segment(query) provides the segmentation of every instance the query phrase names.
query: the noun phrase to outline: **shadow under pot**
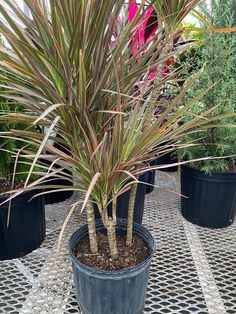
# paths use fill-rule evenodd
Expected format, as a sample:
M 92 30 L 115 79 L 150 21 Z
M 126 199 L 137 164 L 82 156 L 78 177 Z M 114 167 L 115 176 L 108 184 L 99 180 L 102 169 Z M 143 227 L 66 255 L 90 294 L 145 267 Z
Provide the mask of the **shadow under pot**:
M 152 257 L 155 250 L 155 243 L 153 237 L 147 229 L 138 224 L 134 224 L 133 230 L 135 234 L 139 236 L 143 240 L 150 250 L 150 254 L 148 258 L 141 263 L 135 266 L 121 270 L 113 271 L 101 270 L 87 266 L 78 261 L 74 254 L 78 242 L 88 234 L 88 229 L 87 225 L 81 228 L 73 234 L 69 242 L 69 251 L 72 262 L 76 294 L 79 305 L 83 314 L 139 314 L 143 313 L 148 282 L 149 272 Z M 117 222 L 116 233 L 119 234 L 123 234 L 126 232 L 127 222 L 119 218 Z M 106 232 L 100 219 L 96 223 L 96 230 L 102 233 Z
M 145 197 L 146 191 L 146 184 L 144 183 L 138 183 L 138 185 L 136 193 L 134 209 L 134 214 L 133 218 L 134 222 L 141 224 L 142 224 L 144 208 Z M 117 201 L 117 218 L 120 218 L 127 219 L 128 213 L 128 209 L 130 193 L 130 190 L 129 190 L 118 196 Z M 143 173 L 139 178 L 139 180 L 143 182 L 147 182 L 148 173 Z M 95 214 L 95 218 L 96 220 L 101 219 L 101 217 L 98 211 L 97 205 L 95 204 L 94 203 Z M 112 212 L 111 204 L 109 204 L 108 207 L 108 212 L 110 216 Z
M 188 198 L 181 197 L 181 207 L 182 215 L 189 221 L 200 226 L 212 228 L 221 228 L 226 227 L 232 224 L 235 218 L 236 210 L 236 172 L 213 172 L 210 174 L 206 174 L 198 169 L 187 166 L 181 166 L 181 193 Z
M 9 226 L 7 226 L 8 208 L 8 202 L 0 206 L 0 260 L 4 260 L 18 258 L 31 252 L 39 247 L 45 238 L 45 214 L 44 197 L 42 196 L 35 197 L 34 199 L 30 200 L 35 194 L 40 192 L 30 191 L 28 192 L 24 192 L 13 199 L 11 203 L 10 214 L 10 219 Z M 0 196 L 0 203 L 7 199 L 7 196 Z

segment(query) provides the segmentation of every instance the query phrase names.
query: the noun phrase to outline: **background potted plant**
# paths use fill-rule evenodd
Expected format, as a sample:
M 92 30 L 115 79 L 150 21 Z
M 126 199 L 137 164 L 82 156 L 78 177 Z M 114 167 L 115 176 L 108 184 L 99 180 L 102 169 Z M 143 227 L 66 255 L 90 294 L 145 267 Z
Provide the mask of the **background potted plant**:
M 40 196 L 31 200 L 32 197 L 35 196 L 35 190 L 23 193 L 12 200 L 0 206 L 0 260 L 16 258 L 29 253 L 40 246 L 45 236 L 45 220 L 44 197 Z M 19 142 L 16 138 L 9 136 L 10 130 L 15 129 L 23 131 L 27 129 L 27 124 L 19 123 L 7 122 L 0 125 L 0 131 L 2 135 L 0 139 L 0 204 L 8 199 L 8 194 L 11 190 L 23 187 L 25 178 L 30 167 L 26 159 L 20 159 L 16 165 L 17 151 L 28 145 L 25 143 Z M 11 103 L 2 95 L 0 98 L 0 116 L 7 115 L 10 110 L 14 111 L 15 115 L 24 113 L 23 108 L 19 105 Z M 36 174 L 31 177 L 32 181 L 37 178 Z M 1 87 L 1 94 L 4 93 L 4 87 Z
M 148 43 L 149 48 L 141 47 L 134 55 L 130 56 L 130 38 L 137 22 L 141 20 L 148 7 L 143 0 L 131 24 L 125 24 L 116 34 L 115 41 L 113 35 L 125 1 L 106 0 L 94 1 L 51 1 L 48 9 L 45 1 L 36 2 L 31 0 L 25 0 L 33 18 L 26 17 L 13 1 L 7 0 L 8 10 L 0 5 L 1 12 L 7 22 L 0 20 L 0 29 L 14 51 L 4 49 L 4 60 L 1 64 L 3 68 L 14 75 L 15 79 L 4 77 L 9 98 L 20 101 L 30 112 L 19 117 L 32 125 L 39 124 L 48 128 L 45 134 L 12 130 L 12 134 L 33 143 L 37 148 L 37 153 L 27 150 L 22 150 L 22 156 L 29 159 L 31 165 L 23 191 L 35 188 L 41 188 L 50 176 L 68 177 L 64 169 L 73 172 L 73 187 L 60 187 L 61 190 L 66 189 L 86 192 L 82 210 L 86 209 L 87 217 L 87 225 L 75 233 L 71 238 L 69 248 L 74 270 L 76 290 L 81 309 L 85 314 L 98 313 L 119 313 L 132 314 L 141 313 L 143 309 L 151 259 L 155 246 L 152 236 L 143 226 L 133 223 L 133 216 L 136 188 L 140 175 L 155 168 L 146 163 L 164 150 L 178 147 L 182 136 L 199 126 L 203 131 L 207 123 L 206 112 L 186 123 L 181 123 L 186 112 L 195 104 L 191 101 L 180 107 L 183 98 L 192 81 L 173 99 L 158 118 L 153 115 L 158 104 L 156 95 L 164 83 L 170 79 L 172 74 L 162 77 L 165 61 L 178 52 L 172 50 L 173 34 L 169 28 L 156 33 L 155 39 Z M 53 162 L 46 172 L 37 181 L 29 186 L 28 182 L 38 160 L 45 150 L 50 154 L 42 155 Z M 116 218 L 117 197 L 129 189 L 128 222 Z M 177 24 L 199 1 L 189 1 L 185 5 L 181 0 L 178 12 L 172 12 Z M 95 222 L 93 202 L 97 205 L 102 221 Z M 153 68 L 157 68 L 155 80 L 151 83 L 146 78 Z M 57 140 L 59 147 L 54 147 L 49 140 L 55 140 L 54 130 L 60 136 Z M 12 114 L 0 118 L 0 122 L 17 119 Z M 72 206 L 66 222 L 80 201 L 79 199 Z M 60 147 L 69 147 L 70 154 L 66 154 Z M 15 21 L 8 13 L 9 8 L 14 11 Z M 135 253 L 135 246 L 141 254 L 141 260 Z M 137 238 L 141 241 L 141 246 L 136 244 Z M 139 86 L 139 95 L 136 94 L 136 86 Z M 22 191 L 15 191 L 11 198 Z M 214 116 L 213 120 L 218 120 L 221 116 Z M 196 97 L 196 101 L 202 96 L 203 92 Z M 130 254 L 135 256 L 132 264 Z M 171 119 L 166 119 L 172 111 Z M 112 204 L 110 214 L 108 204 Z M 106 250 L 105 258 L 103 254 L 102 249 Z M 56 163 L 60 168 L 53 168 Z M 182 46 L 179 51 L 187 48 Z M 163 1 L 168 7 L 168 1 Z
M 204 156 L 212 156 L 216 157 L 229 156 L 233 157 L 199 161 L 188 166 L 181 166 L 181 193 L 189 198 L 182 198 L 181 203 L 183 216 L 190 221 L 206 227 L 225 227 L 231 224 L 235 220 L 236 206 L 236 169 L 235 165 L 236 143 L 236 126 L 235 119 L 230 118 L 229 115 L 236 112 L 236 97 L 235 80 L 236 70 L 235 66 L 236 62 L 236 33 L 223 33 L 221 34 L 211 33 L 205 35 L 202 44 L 196 48 L 194 61 L 190 56 L 187 61 L 190 68 L 193 61 L 196 69 L 204 66 L 204 70 L 188 93 L 188 98 L 194 98 L 199 91 L 204 90 L 207 86 L 212 85 L 211 89 L 191 110 L 186 120 L 191 119 L 191 115 L 198 115 L 203 110 L 209 110 L 208 118 L 214 114 L 210 112 L 211 106 L 216 106 L 215 112 L 224 115 L 224 119 L 220 121 L 227 127 L 218 127 L 219 122 L 209 123 L 211 129 L 202 134 L 195 132 L 189 135 L 186 140 L 198 141 L 198 145 L 193 147 L 189 147 L 184 150 L 183 158 L 188 160 Z M 221 1 L 215 1 L 210 10 L 205 6 L 203 11 L 216 27 L 231 27 L 235 26 L 235 19 L 230 0 L 227 4 L 222 4 Z

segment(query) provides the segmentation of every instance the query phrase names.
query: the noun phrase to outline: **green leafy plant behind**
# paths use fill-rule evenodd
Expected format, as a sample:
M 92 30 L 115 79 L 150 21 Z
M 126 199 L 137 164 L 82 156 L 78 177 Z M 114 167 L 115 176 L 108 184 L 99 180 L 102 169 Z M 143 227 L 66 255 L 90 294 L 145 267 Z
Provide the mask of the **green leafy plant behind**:
M 26 17 L 13 0 L 6 0 L 7 9 L 0 4 L 0 10 L 4 18 L 0 23 L 0 30 L 10 44 L 11 49 L 1 49 L 5 59 L 0 64 L 9 75 L 1 75 L 7 89 L 7 97 L 22 104 L 27 111 L 19 115 L 12 113 L 0 118 L 0 123 L 13 122 L 26 122 L 32 125 L 40 125 L 46 132 L 38 133 L 30 131 L 12 130 L 11 135 L 37 147 L 37 153 L 28 148 L 21 151 L 21 156 L 28 159 L 31 165 L 25 184 L 25 190 L 42 187 L 45 181 L 53 176 L 65 177 L 74 183 L 73 187 L 60 186 L 61 190 L 66 189 L 81 190 L 86 192 L 82 210 L 86 208 L 91 250 L 95 254 L 98 249 L 95 226 L 93 203 L 96 203 L 107 231 L 111 257 L 115 258 L 118 254 L 115 235 L 116 217 L 116 202 L 118 195 L 131 188 L 127 234 L 127 245 L 132 239 L 132 224 L 135 187 L 141 174 L 152 169 L 146 162 L 182 145 L 179 140 L 198 126 L 203 132 L 207 123 L 204 117 L 208 112 L 203 112 L 184 123 L 183 116 L 194 104 L 193 100 L 180 107 L 187 90 L 199 74 L 173 99 L 164 107 L 159 101 L 159 92 L 164 84 L 169 81 L 174 81 L 178 71 L 174 71 L 165 77 L 161 76 L 164 63 L 171 57 L 187 49 L 188 45 L 173 49 L 173 33 L 164 34 L 157 31 L 152 41 L 148 42 L 148 50 L 145 45 L 133 56 L 130 52 L 130 42 L 137 24 L 141 20 L 148 7 L 143 0 L 132 23 L 124 23 L 115 37 L 114 30 L 125 2 L 120 0 L 71 1 L 63 0 L 50 0 L 48 9 L 45 1 L 25 0 L 33 18 Z M 28 183 L 41 157 L 53 162 L 52 166 L 41 165 L 42 173 L 40 178 L 32 183 Z M 156 79 L 151 82 L 147 78 L 149 73 L 154 67 L 159 69 Z M 107 205 L 112 202 L 112 215 L 108 216 Z M 157 118 L 154 114 L 157 106 L 163 113 Z M 80 201 L 73 204 L 67 220 Z M 74 174 L 72 179 L 63 169 L 69 170 Z M 221 117 L 217 115 L 210 118 L 212 123 Z M 9 14 L 9 9 L 14 10 L 15 20 Z M 204 95 L 205 91 L 196 96 L 197 100 Z M 13 197 L 22 192 L 17 190 Z M 52 141 L 57 143 L 56 147 L 52 145 Z M 195 144 L 190 141 L 186 146 Z M 53 168 L 56 163 L 60 168 Z
M 25 146 L 25 143 L 20 142 L 13 138 L 0 137 L 0 179 L 8 181 L 11 181 L 14 171 L 15 159 L 18 150 Z M 12 102 L 5 97 L 6 87 L 1 83 L 0 90 L 1 95 L 0 98 L 0 117 L 8 114 L 13 111 L 16 115 L 24 112 L 24 108 L 20 105 Z M 25 123 L 18 124 L 13 121 L 9 121 L 0 125 L 0 133 L 7 135 L 7 133 L 14 129 L 20 130 L 24 130 L 29 126 Z M 27 171 L 29 171 L 29 165 L 27 165 L 26 161 L 21 160 L 17 165 L 16 170 L 16 176 L 15 181 L 25 180 Z M 0 45 L 4 48 L 4 42 L 0 37 Z M 1 71 L 0 73 L 2 77 L 3 76 L 7 75 L 5 71 Z M 0 55 L 0 60 L 2 60 L 2 55 Z
M 190 54 L 185 63 L 192 69 L 196 69 L 204 66 L 204 70 L 188 93 L 188 98 L 194 98 L 199 92 L 205 90 L 206 86 L 214 85 L 212 89 L 192 108 L 190 114 L 186 118 L 187 120 L 192 118 L 191 114 L 200 114 L 202 110 L 206 110 L 212 108 L 212 106 L 217 106 L 215 111 L 219 114 L 228 114 L 236 112 L 236 87 L 235 83 L 236 71 L 236 33 L 230 33 L 224 34 L 210 33 L 205 36 L 203 44 L 195 49 L 194 60 Z M 189 141 L 202 137 L 198 146 L 187 148 L 184 153 L 187 159 L 193 159 L 202 156 L 213 156 L 217 157 L 235 155 L 236 153 L 236 133 L 235 129 L 236 123 L 235 119 L 229 118 L 220 121 L 229 127 L 223 128 L 218 128 L 219 121 L 214 123 L 214 127 L 207 131 L 201 135 L 197 132 L 192 134 L 184 140 Z M 213 24 L 217 26 L 230 27 L 236 26 L 236 21 L 232 13 L 230 1 L 222 7 L 220 3 L 216 3 L 208 13 L 208 17 L 210 16 Z M 206 172 L 216 171 L 233 170 L 235 162 L 235 157 L 225 159 L 215 159 L 198 162 L 195 166 Z

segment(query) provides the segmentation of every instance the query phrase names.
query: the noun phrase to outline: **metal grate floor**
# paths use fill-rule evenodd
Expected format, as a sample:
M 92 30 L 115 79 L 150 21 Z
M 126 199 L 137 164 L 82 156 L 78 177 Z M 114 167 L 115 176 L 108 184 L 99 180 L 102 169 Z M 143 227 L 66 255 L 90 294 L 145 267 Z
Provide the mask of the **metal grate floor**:
M 151 268 L 146 304 L 144 314 L 236 314 L 236 223 L 227 228 L 219 230 L 212 230 L 198 227 L 188 222 L 180 215 L 180 198 L 175 192 L 178 188 L 175 183 L 174 175 L 166 174 L 158 172 L 156 176 L 156 183 L 158 187 L 151 193 L 146 196 L 144 224 L 148 227 L 156 238 L 157 248 Z M 56 260 L 55 251 L 60 227 L 69 209 L 69 205 L 76 199 L 83 197 L 79 194 L 74 194 L 71 199 L 61 203 L 51 205 L 46 207 L 47 223 L 47 236 L 41 248 L 22 258 L 9 261 L 0 261 L 0 313 L 7 314 L 63 314 L 80 313 L 78 304 L 74 294 L 72 272 L 67 252 L 67 244 L 70 236 L 84 221 L 78 210 L 67 226 L 63 239 L 60 254 Z

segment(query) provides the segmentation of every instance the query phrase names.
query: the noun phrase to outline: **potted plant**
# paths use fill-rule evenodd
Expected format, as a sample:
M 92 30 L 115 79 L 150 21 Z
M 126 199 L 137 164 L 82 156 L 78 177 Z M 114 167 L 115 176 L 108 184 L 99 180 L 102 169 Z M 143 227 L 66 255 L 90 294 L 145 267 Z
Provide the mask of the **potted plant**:
M 172 141 L 174 150 L 179 144 L 180 138 L 198 125 L 203 131 L 207 123 L 205 118 L 206 112 L 186 123 L 180 123 L 193 102 L 180 107 L 183 98 L 192 82 L 173 99 L 160 117 L 156 118 L 153 114 L 158 103 L 156 96 L 162 85 L 172 77 L 171 73 L 167 76 L 161 76 L 167 59 L 179 52 L 172 50 L 173 34 L 170 28 L 156 34 L 155 40 L 149 42 L 148 52 L 143 46 L 133 55 L 130 54 L 130 39 L 137 23 L 149 8 L 143 0 L 133 21 L 120 27 L 119 18 L 124 11 L 124 1 L 107 0 L 83 1 L 51 1 L 48 9 L 45 1 L 36 2 L 31 0 L 25 0 L 33 18 L 26 17 L 12 0 L 6 0 L 7 4 L 14 13 L 16 20 L 8 13 L 8 9 L 0 5 L 1 12 L 7 22 L 0 20 L 0 29 L 14 51 L 4 49 L 4 59 L 1 66 L 14 75 L 14 79 L 4 78 L 4 82 L 8 88 L 8 97 L 20 101 L 29 112 L 19 117 L 32 125 L 39 124 L 48 128 L 45 134 L 12 130 L 12 134 L 33 143 L 37 148 L 37 153 L 25 149 L 23 156 L 31 161 L 31 167 L 23 189 L 40 188 L 50 175 L 66 176 L 64 169 L 72 172 L 74 185 L 70 188 L 61 185 L 60 189 L 71 189 L 86 192 L 82 207 L 87 212 L 87 225 L 78 230 L 70 239 L 69 249 L 73 266 L 77 298 L 84 314 L 96 313 L 107 314 L 115 313 L 136 314 L 143 312 L 150 263 L 155 247 L 154 241 L 149 231 L 141 225 L 133 223 L 133 212 L 137 185 L 140 175 L 154 169 L 146 163 L 167 148 L 167 143 Z M 45 149 L 49 154 L 43 156 L 53 163 L 35 184 L 27 185 L 37 161 Z M 116 217 L 117 197 L 128 190 L 130 194 L 127 221 Z M 178 23 L 199 1 L 188 1 L 188 5 L 179 0 L 174 22 Z M 69 155 L 50 144 L 55 137 L 54 133 L 61 136 L 57 139 L 61 147 L 68 147 L 70 151 Z M 153 68 L 157 68 L 155 80 L 151 83 L 145 79 Z M 95 222 L 93 203 L 97 204 L 102 220 Z M 13 114 L 0 118 L 0 122 L 17 119 Z M 80 200 L 72 205 L 67 221 Z M 170 112 L 174 112 L 171 118 L 166 120 Z M 214 116 L 213 120 L 218 120 L 221 116 Z M 60 168 L 53 168 L 54 163 Z M 14 198 L 17 192 L 9 198 Z M 186 49 L 182 46 L 179 51 Z
M 209 110 L 208 118 L 212 117 L 212 112 L 210 112 L 212 105 L 216 106 L 215 112 L 222 114 L 226 117 L 221 121 L 226 127 L 218 127 L 219 122 L 209 123 L 211 129 L 203 134 L 196 132 L 189 135 L 185 140 L 190 140 L 197 141 L 198 145 L 186 148 L 183 153 L 183 158 L 188 160 L 204 156 L 218 157 L 218 159 L 200 161 L 189 166 L 181 166 L 181 193 L 188 197 L 181 199 L 182 214 L 187 220 L 205 227 L 218 228 L 228 226 L 234 222 L 236 211 L 236 173 L 235 158 L 236 152 L 235 119 L 230 118 L 229 115 L 236 112 L 235 70 L 236 58 L 236 37 L 235 33 L 219 34 L 209 33 L 205 37 L 201 46 L 197 47 L 195 62 L 199 68 L 204 65 L 204 70 L 189 92 L 188 98 L 195 97 L 196 93 L 206 88 L 207 86 L 212 85 L 212 89 L 192 108 L 186 120 L 190 119 L 190 115 L 196 115 L 200 114 L 201 110 Z M 218 3 L 208 14 L 216 26 L 233 27 L 235 23 L 230 1 L 224 5 Z M 191 57 L 188 61 L 191 67 Z M 232 156 L 223 159 L 222 156 Z
M 16 258 L 29 253 L 40 246 L 45 236 L 45 221 L 44 198 L 42 195 L 31 200 L 31 198 L 35 196 L 35 191 L 32 190 L 21 194 L 12 200 L 0 206 L 0 260 Z M 18 123 L 6 123 L 4 124 L 0 124 L 0 132 L 6 136 L 0 138 L 0 147 L 1 151 L 0 156 L 0 204 L 8 199 L 8 195 L 7 193 L 13 189 L 22 188 L 24 183 L 29 166 L 26 159 L 25 161 L 18 157 L 16 151 L 22 149 L 26 144 L 18 141 L 13 137 L 8 138 L 9 130 L 16 128 L 23 131 L 26 129 L 27 125 Z M 14 110 L 16 114 L 23 113 L 22 106 L 10 104 L 8 100 L 1 96 L 0 101 L 0 116 L 5 115 L 9 112 L 10 108 Z M 15 163 L 15 158 L 19 158 L 19 163 Z M 35 174 L 32 179 L 36 178 Z M 3 88 L 1 90 L 3 93 Z

